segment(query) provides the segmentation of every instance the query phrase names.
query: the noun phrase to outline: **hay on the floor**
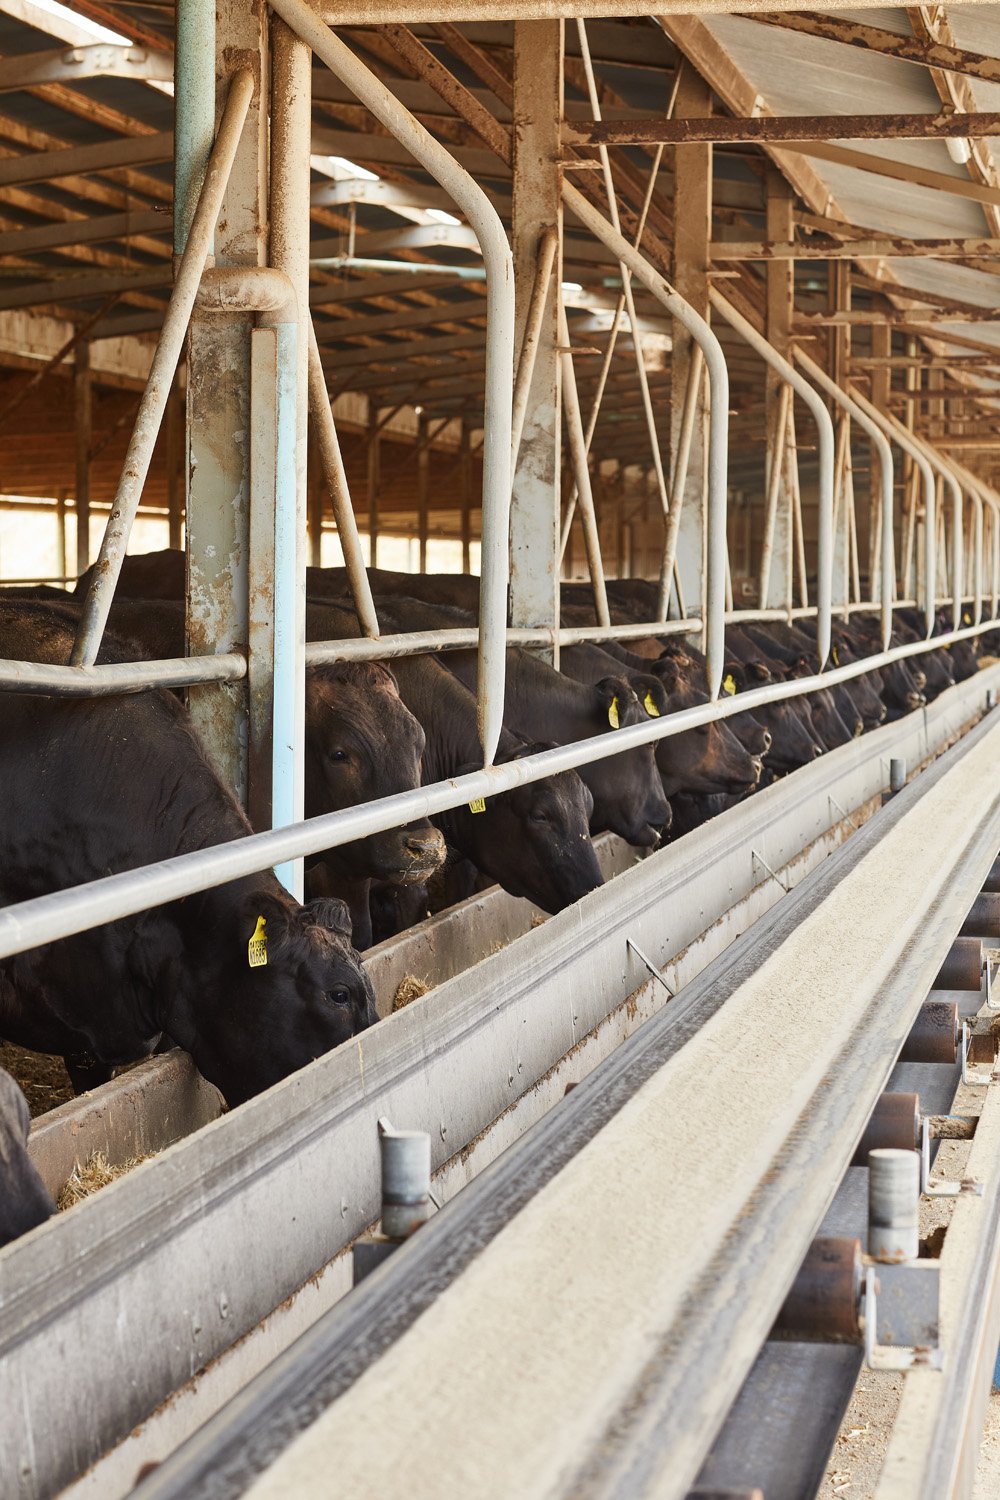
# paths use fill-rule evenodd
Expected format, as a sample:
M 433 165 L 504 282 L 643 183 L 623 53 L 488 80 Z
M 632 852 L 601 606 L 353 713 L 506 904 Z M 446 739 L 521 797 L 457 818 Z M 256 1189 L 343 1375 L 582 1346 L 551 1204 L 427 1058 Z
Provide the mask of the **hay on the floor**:
M 401 980 L 394 994 L 392 1006 L 392 1011 L 396 1012 L 426 994 L 431 987 L 428 983 L 411 974 L 405 974 Z
M 62 1211 L 80 1202 L 108 1184 L 126 1174 L 144 1161 L 150 1159 L 149 1155 L 129 1158 L 120 1163 L 112 1165 L 101 1151 L 94 1151 L 83 1166 L 77 1162 L 71 1175 L 60 1192 L 57 1201 L 57 1208 Z

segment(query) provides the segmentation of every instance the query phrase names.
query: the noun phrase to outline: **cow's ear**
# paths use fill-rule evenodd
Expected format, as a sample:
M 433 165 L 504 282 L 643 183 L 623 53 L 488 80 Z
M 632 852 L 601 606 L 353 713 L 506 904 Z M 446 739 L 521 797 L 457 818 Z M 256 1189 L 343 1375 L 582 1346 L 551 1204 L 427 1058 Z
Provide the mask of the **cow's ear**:
M 307 903 L 303 909 L 307 922 L 311 925 L 318 926 L 350 941 L 352 937 L 352 924 L 348 907 L 342 899 L 331 897 L 320 897 Z
M 754 679 L 760 682 L 767 682 L 772 680 L 772 675 L 770 670 L 765 663 L 758 661 L 753 661 L 748 664 L 747 669 Z
M 272 892 L 264 890 L 252 893 L 242 901 L 237 941 L 244 952 L 250 953 L 251 945 L 258 945 L 253 948 L 251 967 L 264 966 L 268 958 L 287 941 L 292 920 L 297 908 L 290 898 L 286 902 Z
M 612 676 L 601 679 L 593 686 L 599 709 L 599 717 L 606 722 L 609 727 L 616 729 L 620 727 L 624 714 L 634 695 L 624 679 Z
M 647 715 L 654 718 L 664 716 L 669 710 L 668 694 L 663 682 L 657 677 L 650 674 L 633 679 L 633 685 Z
M 672 656 L 665 653 L 652 664 L 652 669 L 656 676 L 662 684 L 666 693 L 671 694 L 679 692 L 682 688 L 684 680 L 682 669 L 678 660 Z

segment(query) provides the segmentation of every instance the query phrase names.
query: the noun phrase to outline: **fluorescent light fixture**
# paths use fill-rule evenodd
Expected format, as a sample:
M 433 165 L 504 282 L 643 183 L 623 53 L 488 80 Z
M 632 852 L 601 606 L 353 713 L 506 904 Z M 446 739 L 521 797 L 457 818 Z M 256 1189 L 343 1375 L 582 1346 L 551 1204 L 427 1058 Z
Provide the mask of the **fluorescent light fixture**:
M 353 178 L 358 178 L 369 181 L 380 181 L 378 174 L 339 156 L 331 156 L 327 159 L 337 167 L 341 169 L 346 177 Z
M 362 180 L 375 182 L 382 181 L 377 174 L 343 157 L 323 154 L 311 154 L 310 159 L 311 167 L 316 171 L 336 181 Z
M 134 39 L 126 36 L 102 25 L 79 13 L 70 7 L 60 3 L 56 0 L 33 0 L 33 9 L 46 13 L 54 17 L 71 23 L 82 30 L 91 34 L 95 40 L 111 43 L 131 45 Z
M 945 142 L 950 158 L 958 165 L 965 165 L 970 160 L 972 153 L 969 140 L 964 137 L 946 137 Z
M 583 292 L 583 284 L 570 281 L 563 281 L 560 288 L 565 292 Z
M 435 208 L 425 210 L 427 217 L 442 224 L 451 225 L 460 225 L 462 220 L 447 211 Z

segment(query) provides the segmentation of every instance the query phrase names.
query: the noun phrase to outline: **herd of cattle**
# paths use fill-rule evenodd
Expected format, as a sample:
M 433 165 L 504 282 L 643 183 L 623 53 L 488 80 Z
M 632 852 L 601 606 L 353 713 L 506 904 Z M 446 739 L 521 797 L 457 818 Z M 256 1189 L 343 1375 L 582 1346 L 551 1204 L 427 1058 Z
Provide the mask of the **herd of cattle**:
M 882 723 L 911 711 L 977 670 L 978 638 L 867 672 L 845 684 L 730 717 L 486 799 L 482 812 L 468 806 L 320 854 L 307 865 L 307 904 L 299 906 L 270 873 L 248 877 L 0 962 L 0 1036 L 22 1047 L 63 1056 L 78 1091 L 109 1078 L 113 1069 L 168 1044 L 183 1047 L 232 1107 L 375 1022 L 375 1000 L 358 951 L 491 882 L 554 913 L 603 883 L 591 836 L 607 831 L 647 850 L 690 829 L 762 786 Z M 5 694 L 0 752 L 0 905 L 14 903 L 246 835 L 250 824 L 207 760 L 179 696 L 160 689 L 86 700 Z M 481 765 L 476 722 L 473 650 L 310 668 L 307 674 L 306 813 L 313 816 L 454 777 Z M 530 650 L 509 648 L 501 762 L 704 703 L 704 660 L 681 636 L 564 647 L 558 672 Z M 100 661 L 183 656 L 184 554 L 165 552 L 126 559 Z M 382 630 L 387 633 L 467 626 L 477 621 L 478 580 L 465 576 L 369 572 Z M 69 658 L 81 602 L 56 590 L 5 590 L 0 593 L 0 658 L 64 664 Z M 727 631 L 726 693 L 816 671 L 815 623 L 796 624 L 747 623 Z M 23 1153 L 27 1117 L 18 1090 L 0 1073 L 0 1246 L 52 1210 Z M 308 570 L 307 630 L 311 641 L 359 635 L 343 569 Z M 638 579 L 607 584 L 614 621 L 642 623 L 655 615 L 655 586 Z M 840 666 L 878 652 L 877 623 L 869 616 L 834 625 L 832 658 Z M 592 598 L 584 585 L 563 585 L 562 619 L 566 625 L 594 625 Z M 893 644 L 917 639 L 921 621 L 904 610 L 896 612 Z

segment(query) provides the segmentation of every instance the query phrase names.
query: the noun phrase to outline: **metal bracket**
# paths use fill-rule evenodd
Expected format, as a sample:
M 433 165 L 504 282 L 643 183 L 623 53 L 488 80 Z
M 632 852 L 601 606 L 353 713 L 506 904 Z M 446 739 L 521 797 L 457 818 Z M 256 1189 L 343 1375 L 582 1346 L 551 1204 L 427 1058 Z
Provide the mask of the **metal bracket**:
M 675 993 L 667 984 L 660 972 L 646 955 L 634 942 L 631 938 L 626 938 L 626 948 L 634 952 L 653 978 L 660 984 L 670 998 L 674 998 Z
M 755 849 L 751 849 L 752 865 L 755 863 L 763 867 L 768 876 L 777 882 L 786 894 L 790 893 L 790 888 L 772 868 L 764 858 Z
M 992 947 L 984 947 L 983 954 L 986 979 L 986 991 L 985 1008 L 992 1012 L 1000 1012 L 1000 1003 L 994 1003 L 992 995 L 992 981 L 997 968 L 1000 964 L 1000 948 Z
M 938 1261 L 926 1260 L 893 1265 L 869 1262 L 865 1273 L 863 1311 L 865 1361 L 871 1369 L 901 1371 L 917 1368 L 942 1368 L 943 1350 L 939 1342 L 939 1317 L 940 1271 Z M 879 1343 L 879 1313 L 887 1342 Z
M 920 1170 L 920 1192 L 925 1197 L 945 1197 L 958 1196 L 963 1193 L 969 1193 L 981 1196 L 984 1190 L 984 1184 L 976 1178 L 964 1178 L 959 1181 L 930 1177 L 930 1122 L 928 1117 L 923 1117 L 921 1125 Z
M 995 1064 L 988 1073 L 982 1070 L 974 1070 L 969 1067 L 968 1059 L 971 1042 L 971 1037 L 968 1022 L 963 1020 L 961 1030 L 960 1054 L 962 1061 L 962 1083 L 967 1086 L 987 1086 L 1000 1080 L 1000 1070 Z

